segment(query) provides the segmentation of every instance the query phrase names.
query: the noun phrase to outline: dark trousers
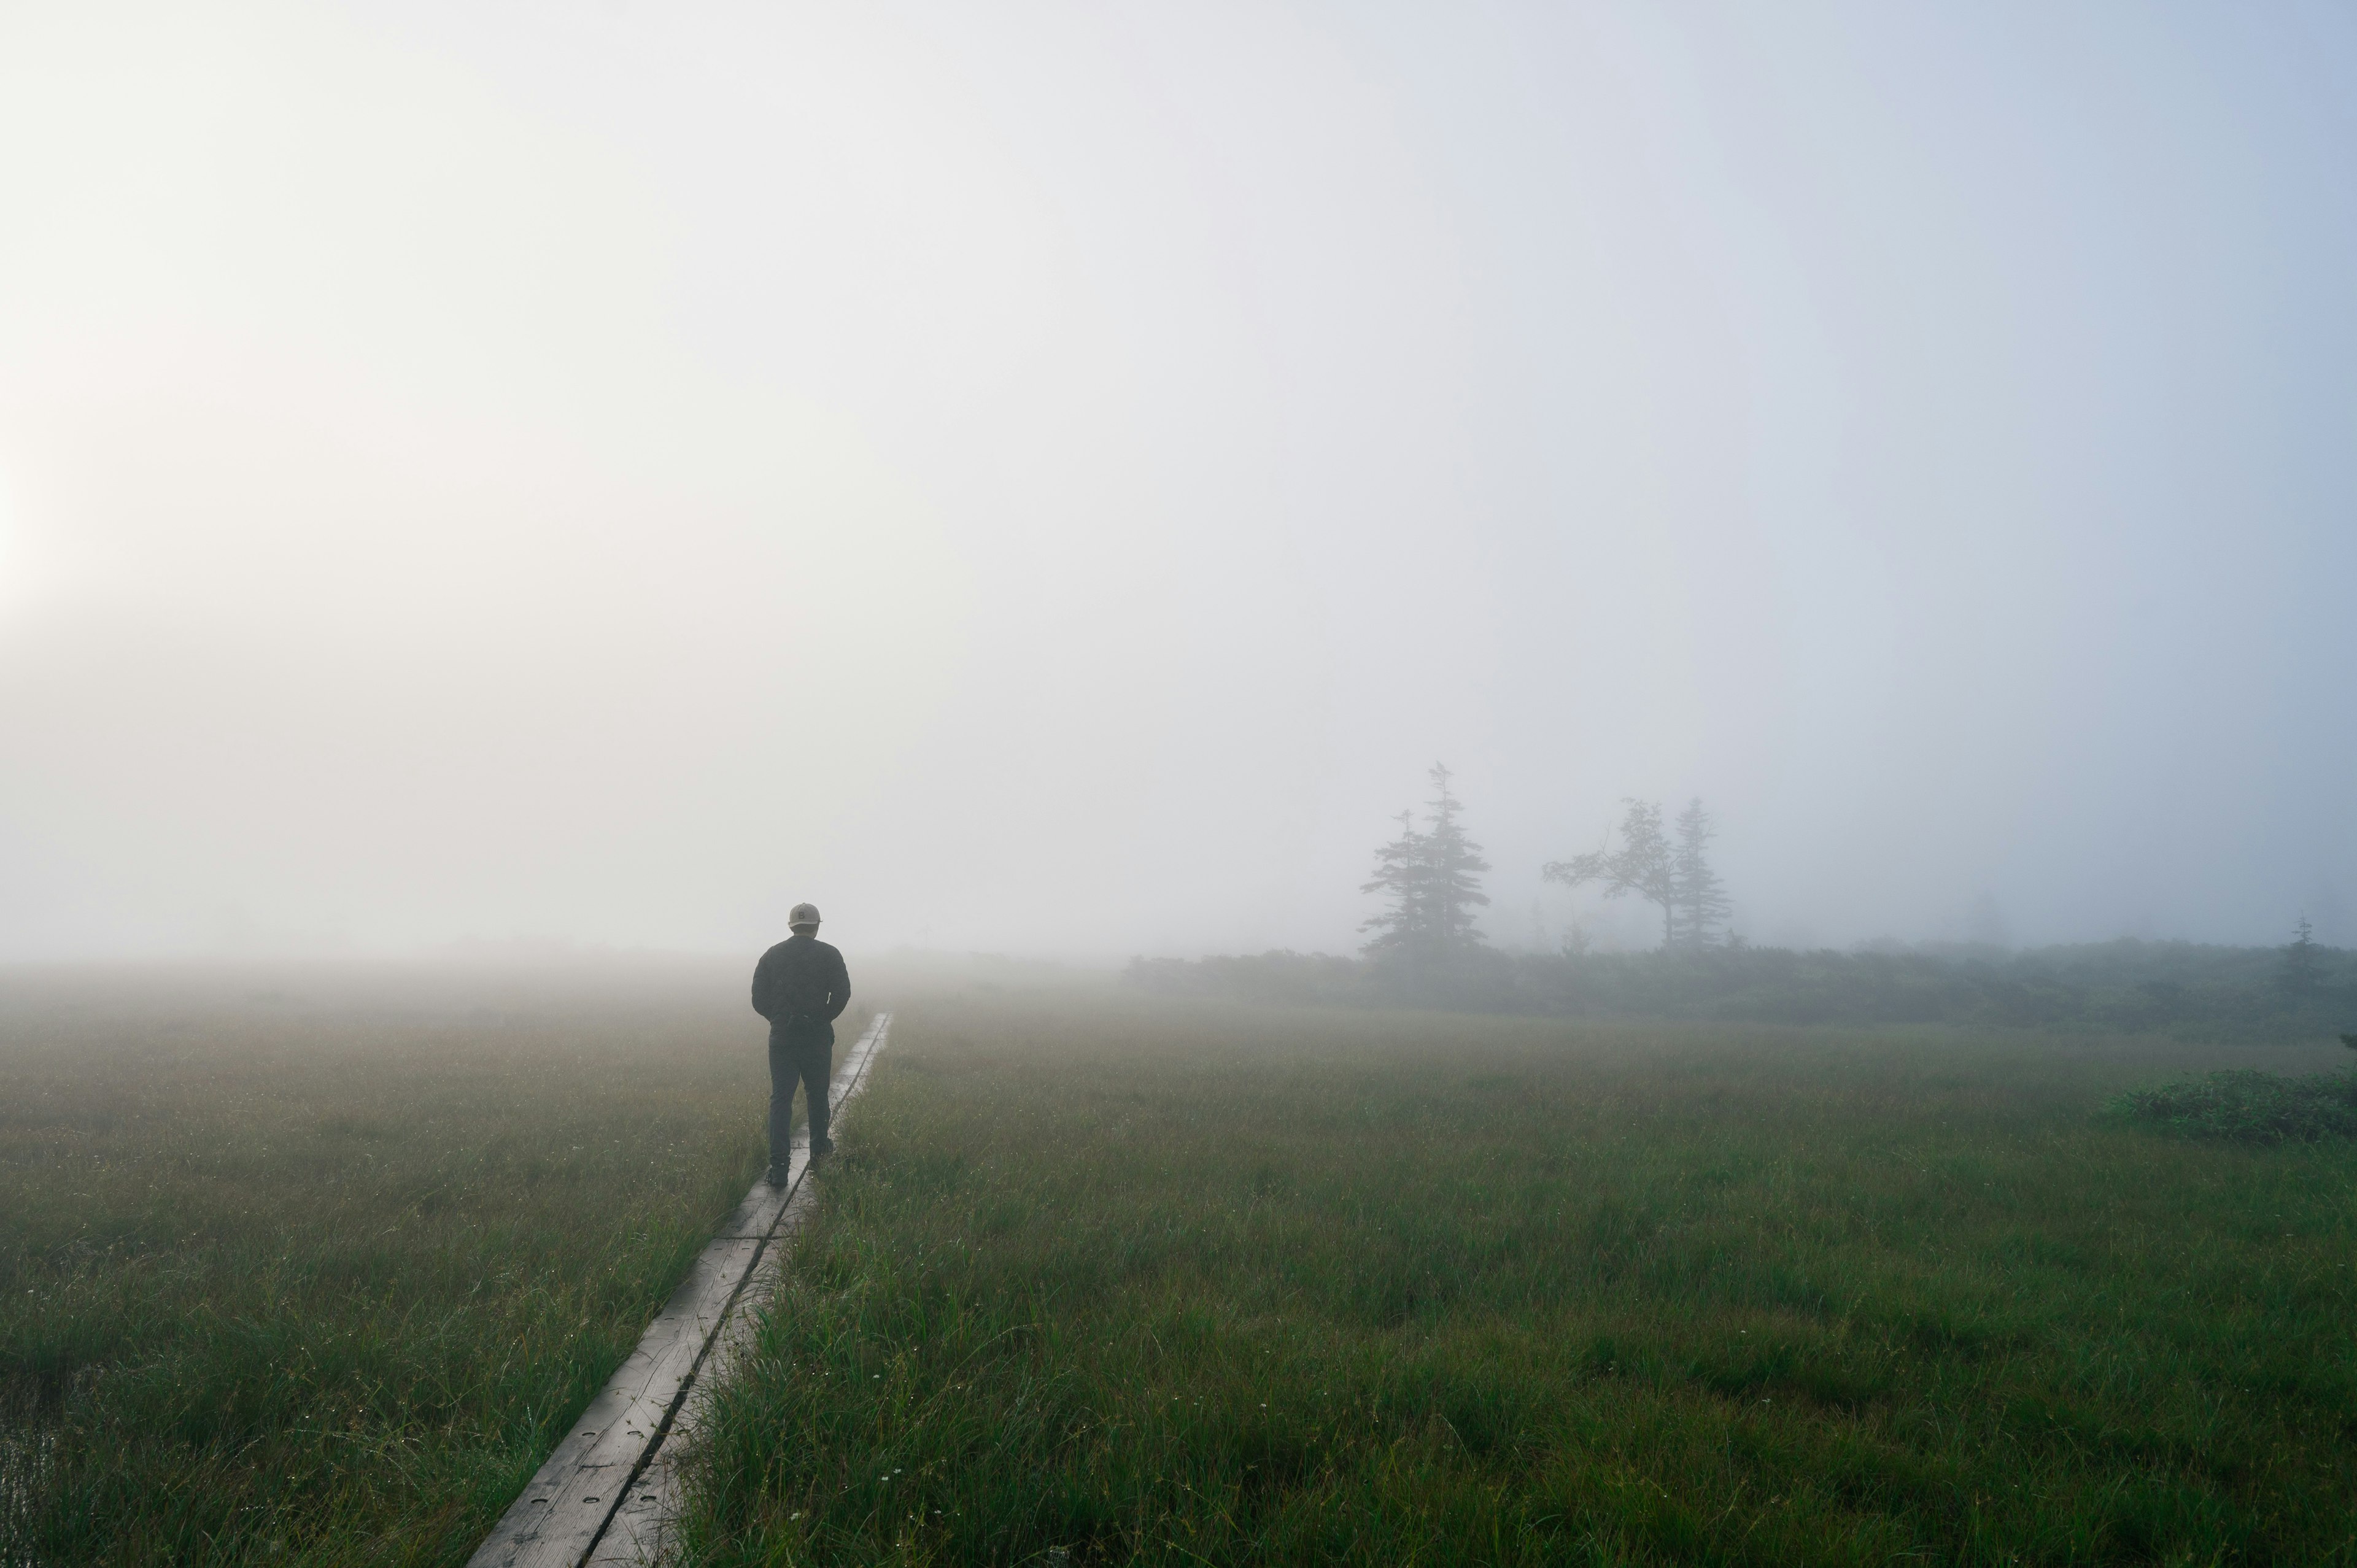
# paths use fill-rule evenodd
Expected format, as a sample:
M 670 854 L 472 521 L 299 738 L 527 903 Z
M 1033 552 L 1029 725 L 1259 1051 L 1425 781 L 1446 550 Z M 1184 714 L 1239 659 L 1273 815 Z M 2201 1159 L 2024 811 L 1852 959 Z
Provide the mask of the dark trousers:
M 813 1020 L 772 1026 L 769 1049 L 772 1085 L 769 1122 L 770 1159 L 772 1165 L 785 1165 L 790 1159 L 791 1113 L 797 1082 L 804 1086 L 812 1145 L 819 1150 L 826 1147 L 830 1115 L 828 1098 L 834 1036 L 832 1023 Z

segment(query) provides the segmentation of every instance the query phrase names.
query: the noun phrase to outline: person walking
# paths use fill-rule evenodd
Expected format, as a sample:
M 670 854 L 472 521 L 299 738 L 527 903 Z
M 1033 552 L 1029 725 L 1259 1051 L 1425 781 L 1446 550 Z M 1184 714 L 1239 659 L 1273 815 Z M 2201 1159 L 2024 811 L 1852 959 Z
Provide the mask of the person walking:
M 844 959 L 836 948 L 817 940 L 821 914 L 813 905 L 800 902 L 789 913 L 790 938 L 765 951 L 752 978 L 752 1009 L 771 1024 L 769 1048 L 772 1090 L 769 1119 L 770 1183 L 783 1187 L 789 1176 L 791 1112 L 797 1081 L 805 1089 L 813 1159 L 830 1154 L 828 1097 L 834 1040 L 833 1022 L 848 1005 L 849 983 Z

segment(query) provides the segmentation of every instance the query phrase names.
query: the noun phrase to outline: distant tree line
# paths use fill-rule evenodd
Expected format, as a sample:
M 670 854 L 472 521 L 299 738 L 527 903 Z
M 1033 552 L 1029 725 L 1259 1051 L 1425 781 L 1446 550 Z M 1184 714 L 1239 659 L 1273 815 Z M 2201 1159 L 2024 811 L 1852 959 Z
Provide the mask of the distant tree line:
M 1487 946 L 1477 916 L 1491 903 L 1480 880 L 1491 868 L 1468 831 L 1448 768 L 1434 765 L 1423 818 L 1403 811 L 1397 834 L 1378 849 L 1365 892 L 1382 897 L 1359 959 L 1273 951 L 1254 957 L 1133 961 L 1126 982 L 1162 993 L 1216 995 L 1284 1004 L 1398 1004 L 1582 1016 L 1718 1019 L 1811 1024 L 1957 1023 L 2161 1032 L 2205 1039 L 2311 1037 L 2346 1030 L 2357 1018 L 2357 956 L 2317 943 L 2305 916 L 2284 948 L 2244 949 L 2132 941 L 2018 951 L 1968 945 L 1804 952 L 1749 947 L 1727 931 L 1730 900 L 1707 855 L 1717 825 L 1696 798 L 1667 825 L 1659 803 L 1632 798 L 1597 850 L 1541 866 L 1545 880 L 1570 887 L 1595 886 L 1609 898 L 1636 896 L 1661 911 L 1662 947 L 1652 953 L 1504 953 Z

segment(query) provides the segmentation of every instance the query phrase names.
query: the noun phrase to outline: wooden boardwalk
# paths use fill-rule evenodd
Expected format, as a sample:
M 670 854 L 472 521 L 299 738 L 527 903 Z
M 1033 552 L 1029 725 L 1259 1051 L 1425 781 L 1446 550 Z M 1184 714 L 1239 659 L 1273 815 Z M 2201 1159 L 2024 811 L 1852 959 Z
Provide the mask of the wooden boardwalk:
M 700 1428 L 705 1407 L 700 1395 L 722 1383 L 749 1347 L 758 1307 L 769 1297 L 782 1264 L 785 1240 L 799 1228 L 814 1201 L 805 1129 L 794 1136 L 788 1183 L 781 1188 L 759 1181 L 720 1228 L 630 1357 L 588 1407 L 470 1560 L 468 1568 L 580 1568 L 654 1563 L 676 1510 L 675 1460 Z M 834 1077 L 830 1099 L 838 1111 L 858 1093 L 888 1036 L 889 1014 L 878 1014 L 848 1051 Z

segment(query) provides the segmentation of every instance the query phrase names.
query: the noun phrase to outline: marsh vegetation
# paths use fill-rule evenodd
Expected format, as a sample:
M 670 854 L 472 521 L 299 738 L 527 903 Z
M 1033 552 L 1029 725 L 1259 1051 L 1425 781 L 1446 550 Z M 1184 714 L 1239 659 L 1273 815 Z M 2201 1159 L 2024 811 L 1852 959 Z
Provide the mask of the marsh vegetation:
M 2357 1152 L 2345 1144 L 2255 1148 L 2172 1141 L 2101 1116 L 2108 1095 L 2217 1058 L 2153 1038 L 1556 1021 L 996 996 L 909 1006 L 748 1380 L 727 1397 L 694 1500 L 700 1562 L 1358 1563 L 2345 1561 L 2357 1476 L 2357 1367 L 2350 1344 Z M 2279 1069 L 2337 1065 L 2320 1051 L 2242 1049 L 2238 1059 Z
M 2215 1046 L 2083 1030 L 1817 1027 L 1245 1006 L 1091 986 L 966 983 L 911 993 L 745 1380 L 726 1394 L 694 1475 L 691 1562 L 1643 1563 L 2332 1561 L 2349 1555 L 2357 1380 L 2349 1338 L 2357 1149 L 2345 1141 L 2253 1145 L 2170 1138 L 2104 1112 L 2115 1096 L 2227 1066 L 2297 1078 L 2341 1065 L 2339 1047 Z M 460 1563 L 613 1366 L 760 1161 L 761 1058 L 733 974 L 644 984 L 473 982 L 442 990 L 10 992 L 0 1027 L 0 1351 L 12 1417 L 10 1554 L 58 1563 Z
M 759 1168 L 765 1083 L 757 1023 L 705 978 L 391 973 L 264 979 L 257 987 L 199 974 L 18 980 L 0 1005 L 0 1402 L 14 1428 L 1 1557 L 42 1563 L 462 1563 L 577 1412 L 636 1342 L 649 1316 Z

